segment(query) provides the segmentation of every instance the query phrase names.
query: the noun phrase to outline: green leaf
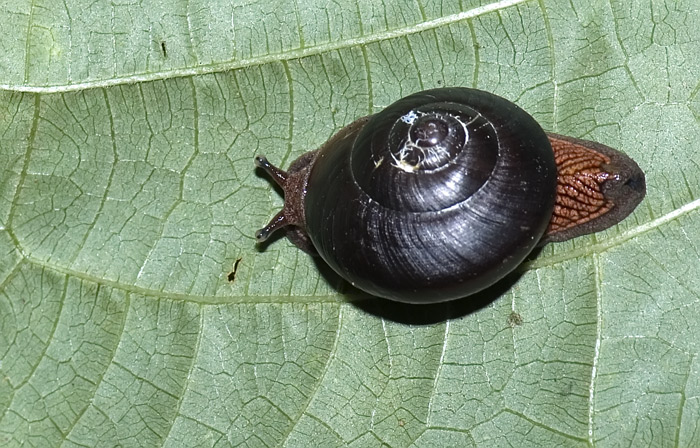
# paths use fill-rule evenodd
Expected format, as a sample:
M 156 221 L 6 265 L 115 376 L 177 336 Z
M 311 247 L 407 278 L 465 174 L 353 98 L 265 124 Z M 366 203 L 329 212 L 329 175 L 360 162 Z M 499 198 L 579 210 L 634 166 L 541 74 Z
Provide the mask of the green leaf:
M 438 2 L 401 0 L 333 2 L 320 0 L 269 2 L 218 1 L 62 2 L 12 0 L 0 6 L 0 109 L 0 445 L 5 446 L 320 446 L 371 446 L 700 446 L 700 275 L 700 100 L 700 12 L 692 0 Z M 419 309 L 367 300 L 314 260 L 280 239 L 258 250 L 252 235 L 283 204 L 279 192 L 253 170 L 253 156 L 261 152 L 284 167 L 305 151 L 316 148 L 342 126 L 419 89 L 454 85 L 478 87 L 508 97 L 533 114 L 548 130 L 599 141 L 629 153 L 647 173 L 648 196 L 632 216 L 609 231 L 547 247 L 512 278 L 475 299 L 494 302 L 480 309 L 469 301 Z

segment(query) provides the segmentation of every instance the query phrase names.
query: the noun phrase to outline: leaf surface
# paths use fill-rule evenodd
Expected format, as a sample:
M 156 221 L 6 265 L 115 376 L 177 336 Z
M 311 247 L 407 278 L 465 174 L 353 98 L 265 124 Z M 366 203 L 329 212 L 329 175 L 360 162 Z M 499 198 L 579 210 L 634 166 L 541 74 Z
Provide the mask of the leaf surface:
M 391 1 L 225 1 L 59 2 L 14 0 L 0 6 L 0 20 L 5 38 L 0 41 L 0 443 L 4 446 L 323 446 L 698 446 L 700 407 L 700 181 L 699 126 L 700 12 L 692 1 Z M 517 102 L 549 130 L 605 143 L 631 155 L 647 173 L 648 196 L 630 218 L 606 232 L 546 247 L 511 278 L 475 298 L 481 308 L 468 301 L 419 309 L 370 300 L 283 239 L 256 249 L 253 235 L 283 204 L 279 192 L 253 170 L 253 156 L 260 153 L 283 166 L 324 142 L 341 127 L 416 90 L 455 85 L 486 89 Z

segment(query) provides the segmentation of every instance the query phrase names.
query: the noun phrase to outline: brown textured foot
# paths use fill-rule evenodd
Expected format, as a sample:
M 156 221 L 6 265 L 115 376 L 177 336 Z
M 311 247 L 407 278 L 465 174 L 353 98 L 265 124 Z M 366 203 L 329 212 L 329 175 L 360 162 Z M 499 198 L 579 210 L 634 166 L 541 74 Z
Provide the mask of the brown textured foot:
M 631 213 L 644 197 L 646 189 L 644 173 L 634 161 L 624 154 L 600 143 L 549 133 L 548 136 L 554 152 L 558 171 L 558 180 L 556 201 L 553 215 L 548 228 L 540 244 L 561 241 L 606 229 L 618 223 Z

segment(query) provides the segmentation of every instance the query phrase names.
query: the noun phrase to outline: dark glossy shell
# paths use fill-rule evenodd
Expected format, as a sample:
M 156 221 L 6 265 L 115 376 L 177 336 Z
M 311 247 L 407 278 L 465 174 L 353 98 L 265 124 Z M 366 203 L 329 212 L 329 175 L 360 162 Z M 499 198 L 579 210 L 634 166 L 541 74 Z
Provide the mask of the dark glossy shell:
M 309 175 L 305 201 L 306 230 L 320 256 L 339 274 L 357 287 L 374 295 L 406 302 L 430 303 L 464 297 L 493 284 L 520 264 L 540 240 L 550 220 L 556 193 L 557 171 L 551 146 L 546 134 L 530 115 L 511 102 L 490 93 L 466 88 L 425 90 L 402 99 L 375 115 L 357 132 L 320 150 Z

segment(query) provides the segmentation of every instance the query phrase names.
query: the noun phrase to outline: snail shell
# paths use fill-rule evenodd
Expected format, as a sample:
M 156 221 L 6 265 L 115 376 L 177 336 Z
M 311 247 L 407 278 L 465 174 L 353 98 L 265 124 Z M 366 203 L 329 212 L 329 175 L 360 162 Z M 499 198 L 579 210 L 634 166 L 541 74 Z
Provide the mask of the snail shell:
M 289 239 L 304 250 L 317 253 L 340 275 L 356 287 L 374 295 L 403 302 L 432 303 L 464 297 L 491 285 L 513 270 L 539 244 L 566 239 L 607 228 L 629 215 L 645 194 L 644 175 L 635 162 L 623 154 L 603 145 L 545 132 L 533 118 L 515 104 L 487 92 L 465 88 L 444 88 L 422 91 L 402 99 L 373 116 L 363 117 L 342 129 L 319 149 L 303 155 L 285 172 L 271 165 L 264 157 L 255 160 L 285 191 L 285 208 L 255 236 L 262 242 L 278 228 L 287 227 Z

